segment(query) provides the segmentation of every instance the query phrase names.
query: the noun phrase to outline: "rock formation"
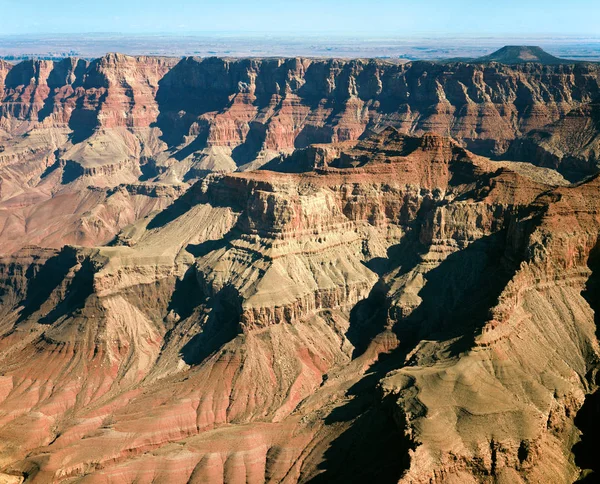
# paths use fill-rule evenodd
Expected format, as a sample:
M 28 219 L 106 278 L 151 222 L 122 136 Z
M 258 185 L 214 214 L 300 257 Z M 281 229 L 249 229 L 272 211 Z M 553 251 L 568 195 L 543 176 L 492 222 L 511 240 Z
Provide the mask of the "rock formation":
M 568 63 L 568 60 L 558 58 L 549 54 L 539 47 L 535 46 L 506 46 L 491 54 L 475 59 L 475 62 L 485 63 L 494 62 L 510 65 L 518 64 L 533 63 L 547 65 L 556 65 Z
M 400 65 L 373 60 L 247 59 L 174 59 L 111 54 L 91 62 L 73 59 L 59 61 L 25 61 L 13 66 L 3 62 L 0 66 L 0 227 L 15 240 L 0 249 L 3 254 L 32 243 L 59 248 L 62 242 L 91 245 L 108 243 L 122 227 L 157 208 L 163 208 L 172 198 L 155 205 L 154 200 L 140 200 L 118 221 L 95 217 L 87 224 L 78 224 L 88 199 L 96 206 L 116 187 L 158 183 L 184 187 L 209 173 L 257 168 L 278 156 L 318 143 L 350 141 L 391 126 L 415 135 L 431 132 L 454 137 L 461 145 L 483 155 L 502 155 L 514 139 L 559 121 L 563 115 L 584 110 L 600 91 L 599 68 L 592 64 L 563 64 L 549 66 L 531 63 L 513 66 L 461 62 L 442 64 L 422 62 Z M 51 212 L 60 226 L 52 230 L 33 216 Z M 53 203 L 53 198 L 69 192 L 73 204 Z
M 527 160 L 540 166 L 545 166 L 558 170 L 573 180 L 577 180 L 597 173 L 600 156 L 600 106 L 598 102 L 586 104 L 574 109 L 557 121 L 543 128 L 531 131 L 526 135 L 515 140 L 511 145 L 507 156 L 516 159 Z
M 596 470 L 588 451 L 593 442 L 600 356 L 596 310 L 600 222 L 599 175 L 593 171 L 592 124 L 599 81 L 596 65 L 411 64 L 400 66 L 377 61 L 168 59 L 111 55 L 96 61 L 33 62 L 0 67 L 0 145 L 0 482 L 401 482 L 405 483 L 546 482 L 569 483 Z M 502 153 L 510 142 L 522 161 L 496 161 L 480 154 Z M 560 174 L 585 165 L 591 175 L 573 184 Z M 575 128 L 582 139 L 565 135 Z
M 158 150 L 167 152 L 156 160 L 161 165 L 170 157 L 180 160 L 206 157 L 212 147 L 222 148 L 220 156 L 242 165 L 255 160 L 261 154 L 302 147 L 318 142 L 333 142 L 356 139 L 367 131 L 378 131 L 389 125 L 417 134 L 431 131 L 450 136 L 482 154 L 502 153 L 511 139 L 532 129 L 546 125 L 596 96 L 599 92 L 598 67 L 591 64 L 544 65 L 531 63 L 511 66 L 478 62 L 441 64 L 422 62 L 399 65 L 374 60 L 362 61 L 291 59 L 240 60 L 187 58 L 180 60 L 111 54 L 90 63 L 69 59 L 60 62 L 42 61 L 25 61 L 13 67 L 3 63 L 0 79 L 5 78 L 0 100 L 0 125 L 6 130 L 19 133 L 31 126 L 70 128 L 72 141 L 78 142 L 112 128 L 146 129 L 153 126 L 161 128 L 161 139 L 168 144 Z M 157 153 L 147 147 L 144 158 L 156 157 Z M 531 61 L 549 55 L 537 50 Z M 507 47 L 505 56 L 512 56 L 514 48 Z M 519 50 L 519 55 L 532 50 L 528 48 Z

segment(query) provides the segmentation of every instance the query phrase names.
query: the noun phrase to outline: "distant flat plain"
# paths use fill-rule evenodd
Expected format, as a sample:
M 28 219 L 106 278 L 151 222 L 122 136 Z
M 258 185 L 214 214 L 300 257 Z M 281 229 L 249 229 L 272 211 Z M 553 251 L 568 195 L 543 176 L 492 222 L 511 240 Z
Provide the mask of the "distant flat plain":
M 500 36 L 488 37 L 466 36 L 462 37 L 426 35 L 409 37 L 391 36 L 354 37 L 334 35 L 283 35 L 214 33 L 210 34 L 178 34 L 130 35 L 108 34 L 61 34 L 0 36 L 0 58 L 14 62 L 29 58 L 58 59 L 66 57 L 95 58 L 110 52 L 119 52 L 132 55 L 247 57 L 296 57 L 359 58 L 385 58 L 398 62 L 413 60 L 435 60 L 459 58 L 473 58 L 486 55 L 505 45 L 538 45 L 555 56 L 582 61 L 600 61 L 600 37 L 575 37 L 571 36 L 521 37 Z

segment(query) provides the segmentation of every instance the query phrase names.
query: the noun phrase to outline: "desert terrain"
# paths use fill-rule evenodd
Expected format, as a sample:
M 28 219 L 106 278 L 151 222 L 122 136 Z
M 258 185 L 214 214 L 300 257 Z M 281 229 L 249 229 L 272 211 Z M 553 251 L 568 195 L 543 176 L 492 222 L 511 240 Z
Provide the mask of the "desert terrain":
M 0 62 L 0 483 L 398 482 L 405 483 L 549 483 L 596 482 L 597 474 L 600 348 L 597 310 L 600 293 L 600 63 L 560 58 L 534 46 L 507 46 L 495 52 L 441 61 L 302 57 L 211 57 L 108 54 L 98 58 L 72 57 Z

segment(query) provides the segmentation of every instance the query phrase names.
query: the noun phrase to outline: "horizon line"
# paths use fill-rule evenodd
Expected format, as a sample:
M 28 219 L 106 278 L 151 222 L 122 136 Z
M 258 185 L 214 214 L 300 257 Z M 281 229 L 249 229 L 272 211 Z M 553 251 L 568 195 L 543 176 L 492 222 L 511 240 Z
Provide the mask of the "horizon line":
M 595 39 L 600 41 L 600 33 L 570 32 L 553 32 L 525 34 L 512 32 L 498 33 L 474 32 L 461 33 L 449 32 L 418 31 L 402 33 L 391 31 L 369 32 L 350 32 L 333 30 L 329 31 L 268 31 L 258 30 L 236 31 L 221 30 L 209 31 L 181 30 L 183 31 L 158 31 L 136 32 L 110 31 L 101 31 L 71 32 L 57 31 L 13 33 L 0 33 L 0 37 L 6 38 L 11 37 L 77 36 L 120 36 L 124 37 L 159 36 L 179 37 L 184 36 L 206 37 L 215 36 L 262 37 L 315 37 L 332 36 L 349 39 L 366 38 L 392 38 L 402 40 L 409 40 L 416 39 L 420 40 L 431 39 L 498 39 L 507 38 L 540 39 Z

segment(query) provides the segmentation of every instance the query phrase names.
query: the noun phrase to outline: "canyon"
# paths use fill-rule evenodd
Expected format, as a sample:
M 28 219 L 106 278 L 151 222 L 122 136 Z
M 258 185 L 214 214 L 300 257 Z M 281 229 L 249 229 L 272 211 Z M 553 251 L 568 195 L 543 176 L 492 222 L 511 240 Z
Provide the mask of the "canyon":
M 593 458 L 600 361 L 597 312 L 600 218 L 599 127 L 600 64 L 563 61 L 532 47 L 508 47 L 484 59 L 398 63 L 383 60 L 175 58 L 110 54 L 96 60 L 26 61 L 13 65 L 0 60 L 0 483 L 109 482 L 370 482 L 447 483 L 594 482 L 598 468 Z

